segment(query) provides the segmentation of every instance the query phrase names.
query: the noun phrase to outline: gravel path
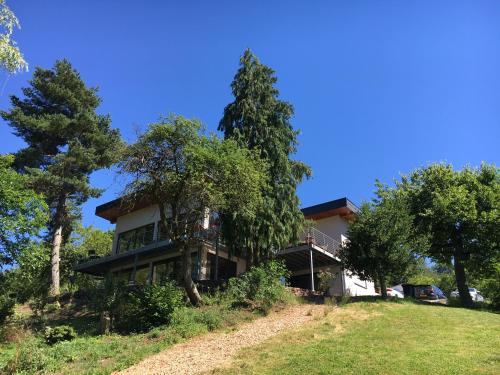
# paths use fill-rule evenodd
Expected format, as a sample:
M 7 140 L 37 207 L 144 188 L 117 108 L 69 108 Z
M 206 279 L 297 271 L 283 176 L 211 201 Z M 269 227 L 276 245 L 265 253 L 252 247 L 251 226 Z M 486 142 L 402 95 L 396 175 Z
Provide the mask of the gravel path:
M 227 333 L 212 333 L 197 337 L 186 342 L 174 346 L 148 358 L 133 366 L 116 374 L 173 374 L 177 375 L 186 374 L 197 374 L 213 370 L 227 362 L 242 349 L 251 346 L 258 344 L 269 338 L 286 330 L 292 329 L 310 321 L 324 313 L 324 306 L 307 304 L 293 306 L 242 325 L 235 331 Z

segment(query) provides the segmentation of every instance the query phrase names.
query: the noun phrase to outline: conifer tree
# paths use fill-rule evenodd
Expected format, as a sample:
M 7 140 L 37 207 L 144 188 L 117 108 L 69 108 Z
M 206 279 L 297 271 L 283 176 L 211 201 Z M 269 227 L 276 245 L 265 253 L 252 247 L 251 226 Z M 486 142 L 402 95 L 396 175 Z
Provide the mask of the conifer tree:
M 275 86 L 277 79 L 273 70 L 262 64 L 247 48 L 240 60 L 240 66 L 231 85 L 234 101 L 225 107 L 223 117 L 219 124 L 219 130 L 224 132 L 225 138 L 235 139 L 239 145 L 257 151 L 262 159 L 269 165 L 269 184 L 263 192 L 264 203 L 259 214 L 251 221 L 239 217 L 222 215 L 222 234 L 233 249 L 247 249 L 248 267 L 270 257 L 275 251 L 297 240 L 303 226 L 304 219 L 299 207 L 300 202 L 296 194 L 297 185 L 307 176 L 311 174 L 310 168 L 301 162 L 289 159 L 296 151 L 298 131 L 294 130 L 290 122 L 294 112 L 292 104 L 278 99 L 279 92 Z
M 49 227 L 49 235 L 52 246 L 51 257 L 51 295 L 55 297 L 59 296 L 59 272 L 60 250 L 63 239 L 63 233 L 74 208 L 78 207 L 90 197 L 98 197 L 102 190 L 91 187 L 89 178 L 92 172 L 109 166 L 114 162 L 121 145 L 120 131 L 110 128 L 110 116 L 95 113 L 102 100 L 97 96 L 97 88 L 87 87 L 78 73 L 67 60 L 56 61 L 53 69 L 36 68 L 29 86 L 22 89 L 25 98 L 11 96 L 12 109 L 0 113 L 13 129 L 15 134 L 23 139 L 28 146 L 15 154 L 15 167 L 29 176 L 31 186 L 38 192 L 43 194 L 51 210 L 51 219 Z

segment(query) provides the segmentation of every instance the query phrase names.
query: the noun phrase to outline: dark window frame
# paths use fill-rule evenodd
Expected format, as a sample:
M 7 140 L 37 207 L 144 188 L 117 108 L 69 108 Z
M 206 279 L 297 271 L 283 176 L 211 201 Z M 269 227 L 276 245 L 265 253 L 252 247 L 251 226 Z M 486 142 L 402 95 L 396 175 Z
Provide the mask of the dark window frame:
M 155 224 L 154 222 L 122 232 L 118 234 L 116 254 L 119 254 L 138 249 L 148 245 L 155 242 L 154 231 Z M 122 247 L 122 243 L 123 237 L 132 234 L 134 235 L 129 239 L 125 251 Z M 142 234 L 142 239 L 138 237 L 141 230 L 145 230 Z M 151 233 L 150 238 L 146 240 L 146 235 L 150 231 Z M 145 229 L 149 227 L 152 227 L 148 229 Z

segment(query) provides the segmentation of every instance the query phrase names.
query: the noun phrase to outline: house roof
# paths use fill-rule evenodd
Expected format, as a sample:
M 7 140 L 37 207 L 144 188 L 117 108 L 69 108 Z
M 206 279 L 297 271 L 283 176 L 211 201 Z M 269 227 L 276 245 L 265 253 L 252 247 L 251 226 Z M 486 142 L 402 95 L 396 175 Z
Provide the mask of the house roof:
M 302 209 L 302 211 L 306 219 L 312 219 L 316 220 L 337 215 L 344 217 L 348 219 L 352 218 L 359 210 L 357 206 L 346 197 L 319 204 L 307 207 Z
M 332 216 L 339 215 L 348 219 L 352 218 L 360 209 L 346 197 L 319 204 L 301 209 L 306 219 L 312 219 L 316 220 Z M 152 204 L 148 200 L 142 199 L 134 201 L 121 197 L 96 207 L 95 212 L 96 215 L 110 221 L 111 223 L 115 223 L 117 218 L 131 212 L 147 207 Z
M 96 207 L 95 211 L 95 215 L 103 218 L 111 222 L 111 223 L 115 223 L 117 218 L 126 214 L 146 207 L 152 204 L 146 199 L 139 199 L 137 200 L 127 199 L 127 197 L 121 197 L 116 199 L 98 206 Z

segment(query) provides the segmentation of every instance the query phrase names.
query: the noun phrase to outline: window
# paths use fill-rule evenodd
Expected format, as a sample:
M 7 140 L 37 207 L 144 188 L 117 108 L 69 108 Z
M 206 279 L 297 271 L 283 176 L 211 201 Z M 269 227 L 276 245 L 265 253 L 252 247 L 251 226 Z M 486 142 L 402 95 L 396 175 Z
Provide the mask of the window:
M 147 285 L 149 280 L 149 265 L 147 265 L 136 269 L 135 278 L 135 284 L 138 285 Z
M 123 283 L 127 284 L 132 281 L 133 269 L 125 269 L 127 270 L 122 270 L 118 272 L 114 273 L 115 281 L 119 283 Z
M 123 253 L 132 250 L 140 248 L 149 244 L 153 242 L 154 230 L 154 223 L 152 223 L 147 225 L 128 231 L 120 233 L 118 239 L 118 246 L 117 253 Z
M 171 280 L 175 281 L 181 286 L 183 282 L 182 269 L 182 260 L 180 256 L 177 256 L 155 264 L 153 272 L 153 283 L 160 283 Z M 198 276 L 198 269 L 199 264 L 198 257 L 197 253 L 193 253 L 191 257 L 192 267 L 192 278 L 196 280 Z
M 160 241 L 164 241 L 168 240 L 166 228 L 165 227 L 161 221 L 159 221 L 158 224 L 158 229 L 157 240 Z

